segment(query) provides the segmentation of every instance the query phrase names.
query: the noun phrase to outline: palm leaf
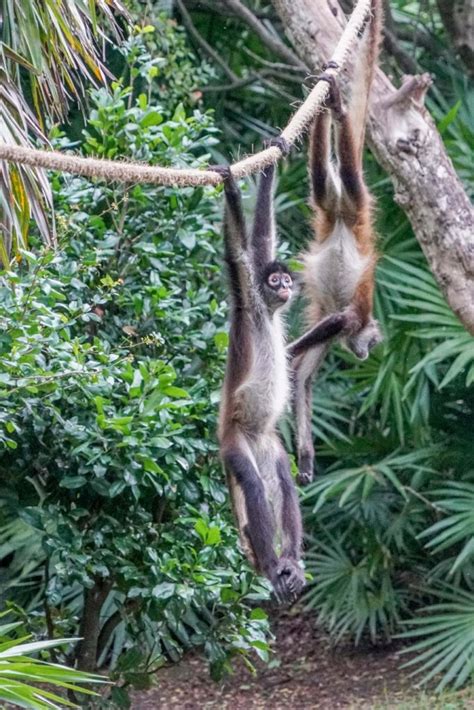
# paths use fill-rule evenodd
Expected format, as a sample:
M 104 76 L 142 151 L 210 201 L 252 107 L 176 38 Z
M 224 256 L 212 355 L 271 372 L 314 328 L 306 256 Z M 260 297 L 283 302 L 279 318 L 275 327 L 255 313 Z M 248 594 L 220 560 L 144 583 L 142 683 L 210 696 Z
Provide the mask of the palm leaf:
M 425 547 L 436 553 L 443 551 L 457 545 L 463 544 L 450 570 L 450 574 L 454 574 L 462 566 L 467 563 L 471 563 L 474 557 L 474 485 L 466 482 L 451 482 L 444 488 L 433 491 L 431 495 L 435 498 L 436 504 L 439 509 L 448 512 L 447 516 L 437 522 L 421 533 L 420 538 L 430 538 Z
M 439 598 L 441 602 L 428 606 L 421 610 L 421 616 L 408 622 L 412 628 L 399 636 L 406 638 L 422 638 L 405 650 L 410 653 L 417 652 L 416 656 L 406 663 L 404 667 L 418 666 L 412 675 L 422 675 L 421 683 L 425 684 L 440 675 L 436 690 L 440 691 L 450 684 L 460 688 L 474 673 L 474 595 L 451 585 L 441 584 L 436 588 L 422 590 Z
M 97 26 L 96 13 L 99 9 L 115 29 L 112 10 L 126 13 L 120 0 L 64 0 L 60 3 L 49 0 L 22 0 L 22 2 L 7 2 L 4 7 L 0 53 L 0 141 L 5 143 L 32 146 L 36 138 L 45 142 L 43 131 L 44 116 L 53 121 L 64 120 L 71 97 L 81 101 L 84 95 L 86 82 L 104 81 L 108 73 L 100 58 L 95 42 L 96 36 L 104 37 Z M 52 202 L 50 187 L 44 171 L 22 166 L 17 167 L 4 163 L 0 175 L 0 206 L 2 214 L 2 243 L 0 249 L 0 259 L 6 266 L 12 246 L 15 250 L 27 248 L 30 217 L 34 220 L 43 239 L 47 242 L 54 238 L 54 225 L 49 225 L 47 216 Z M 27 77 L 33 108 L 25 100 L 24 73 Z M 20 75 L 20 67 L 28 70 Z

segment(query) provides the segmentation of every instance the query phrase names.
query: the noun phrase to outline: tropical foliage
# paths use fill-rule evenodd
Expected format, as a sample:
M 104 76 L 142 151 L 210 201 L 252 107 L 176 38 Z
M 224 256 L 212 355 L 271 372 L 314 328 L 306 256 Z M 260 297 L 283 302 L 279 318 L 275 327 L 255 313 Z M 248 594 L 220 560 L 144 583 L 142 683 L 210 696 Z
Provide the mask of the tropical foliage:
M 49 651 L 70 642 L 64 639 L 29 642 L 31 635 L 12 637 L 12 632 L 18 633 L 23 622 L 19 621 L 0 625 L 0 698 L 16 705 L 37 710 L 45 710 L 58 707 L 57 703 L 70 707 L 78 707 L 74 703 L 44 688 L 37 687 L 37 683 L 45 683 L 71 693 L 78 692 L 92 696 L 97 694 L 83 686 L 85 684 L 96 684 L 104 682 L 103 677 L 74 670 L 56 663 L 46 662 L 30 655 Z
M 266 654 L 266 614 L 254 602 L 268 597 L 268 588 L 242 562 L 227 509 L 227 497 L 217 457 L 216 412 L 226 347 L 224 294 L 219 263 L 220 236 L 214 224 L 219 210 L 214 189 L 200 190 L 134 186 L 129 189 L 57 175 L 52 182 L 61 250 L 20 251 L 21 265 L 1 276 L 2 358 L 0 368 L 3 507 L 3 556 L 12 556 L 7 592 L 36 616 L 45 602 L 57 633 L 84 636 L 74 657 L 81 669 L 92 670 L 107 661 L 116 677 L 136 687 L 147 687 L 151 671 L 169 659 L 178 660 L 184 649 L 204 644 L 215 675 L 220 675 L 233 655 Z M 121 155 L 153 162 L 198 166 L 206 162 L 217 139 L 211 114 L 175 104 L 174 95 L 189 63 L 182 36 L 164 22 L 133 37 L 124 46 L 126 77 L 132 76 L 133 85 L 117 82 L 107 91 L 100 89 L 91 92 L 91 116 L 84 130 L 83 151 L 109 157 Z M 165 43 L 186 61 L 184 72 L 162 73 L 159 102 L 150 84 L 156 75 L 146 42 Z M 66 147 L 67 137 L 55 130 L 53 142 Z M 118 686 L 111 691 L 114 702 L 126 702 Z
M 55 3 L 38 0 L 22 0 L 22 2 L 9 1 L 2 4 L 2 36 L 0 44 L 0 141 L 9 144 L 32 145 L 35 139 L 46 140 L 45 125 L 66 117 L 68 106 L 72 99 L 82 101 L 86 82 L 104 82 L 109 73 L 101 59 L 96 40 L 106 41 L 106 34 L 98 22 L 107 19 L 110 28 L 116 28 L 112 10 L 125 11 L 119 0 L 61 0 Z M 0 206 L 2 213 L 2 233 L 0 243 L 0 262 L 7 264 L 11 246 L 26 248 L 31 218 L 35 221 L 43 238 L 47 241 L 54 239 L 54 225 L 48 222 L 47 208 L 51 208 L 52 196 L 47 178 L 42 171 L 22 166 L 7 166 L 0 175 Z

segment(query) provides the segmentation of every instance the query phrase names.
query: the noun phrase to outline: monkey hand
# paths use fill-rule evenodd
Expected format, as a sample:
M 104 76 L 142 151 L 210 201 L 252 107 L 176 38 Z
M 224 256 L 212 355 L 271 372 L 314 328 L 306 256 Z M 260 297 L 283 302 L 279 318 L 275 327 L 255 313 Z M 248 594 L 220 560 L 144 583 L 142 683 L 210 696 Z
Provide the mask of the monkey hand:
M 318 76 L 317 81 L 326 81 L 329 85 L 329 92 L 325 102 L 326 107 L 331 110 L 336 120 L 341 120 L 344 114 L 339 86 L 335 76 L 326 72 L 324 72 Z
M 303 471 L 305 470 L 299 470 L 297 475 L 296 478 L 298 485 L 303 486 L 303 487 L 309 485 L 313 480 L 313 471 L 311 470 Z
M 273 576 L 272 582 L 277 600 L 280 604 L 287 603 L 293 603 L 300 594 L 305 584 L 305 580 L 304 573 L 295 559 L 282 556 L 279 560 Z
M 273 137 L 264 141 L 265 148 L 273 147 L 277 147 L 281 151 L 282 155 L 286 157 L 290 153 L 291 147 L 287 140 L 283 136 L 279 136 Z
M 233 175 L 231 170 L 231 166 L 227 165 L 210 165 L 207 169 L 218 174 L 222 179 L 226 191 L 237 191 L 238 189 Z

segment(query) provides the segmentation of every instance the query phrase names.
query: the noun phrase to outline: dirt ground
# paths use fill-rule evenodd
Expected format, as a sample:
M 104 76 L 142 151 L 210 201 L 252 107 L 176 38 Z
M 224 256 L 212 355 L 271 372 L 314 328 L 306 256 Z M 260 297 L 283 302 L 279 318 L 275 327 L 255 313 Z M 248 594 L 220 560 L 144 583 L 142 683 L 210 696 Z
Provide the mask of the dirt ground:
M 336 710 L 340 708 L 375 708 L 383 710 L 395 707 L 411 709 L 444 707 L 455 708 L 474 708 L 474 704 L 438 705 L 438 701 L 424 703 L 407 672 L 400 669 L 400 647 L 381 648 L 344 646 L 333 649 L 325 636 L 315 625 L 313 617 L 295 609 L 276 618 L 272 626 L 276 639 L 273 647 L 275 652 L 270 666 L 259 665 L 257 676 L 253 677 L 243 665 L 237 668 L 232 676 L 221 683 L 211 682 L 205 661 L 198 655 L 191 654 L 180 663 L 161 670 L 157 675 L 157 686 L 151 690 L 133 695 L 132 710 L 203 710 L 218 708 L 223 710 L 300 709 Z

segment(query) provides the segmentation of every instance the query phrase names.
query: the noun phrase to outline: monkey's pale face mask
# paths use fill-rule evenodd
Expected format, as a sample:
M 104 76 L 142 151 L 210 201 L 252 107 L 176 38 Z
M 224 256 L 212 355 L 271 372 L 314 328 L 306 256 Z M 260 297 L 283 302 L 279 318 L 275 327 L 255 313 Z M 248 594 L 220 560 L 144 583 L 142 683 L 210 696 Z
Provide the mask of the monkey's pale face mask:
M 263 279 L 263 293 L 266 304 L 272 312 L 286 305 L 291 299 L 293 292 L 293 280 L 287 269 L 282 265 L 277 262 L 268 266 L 266 270 Z

